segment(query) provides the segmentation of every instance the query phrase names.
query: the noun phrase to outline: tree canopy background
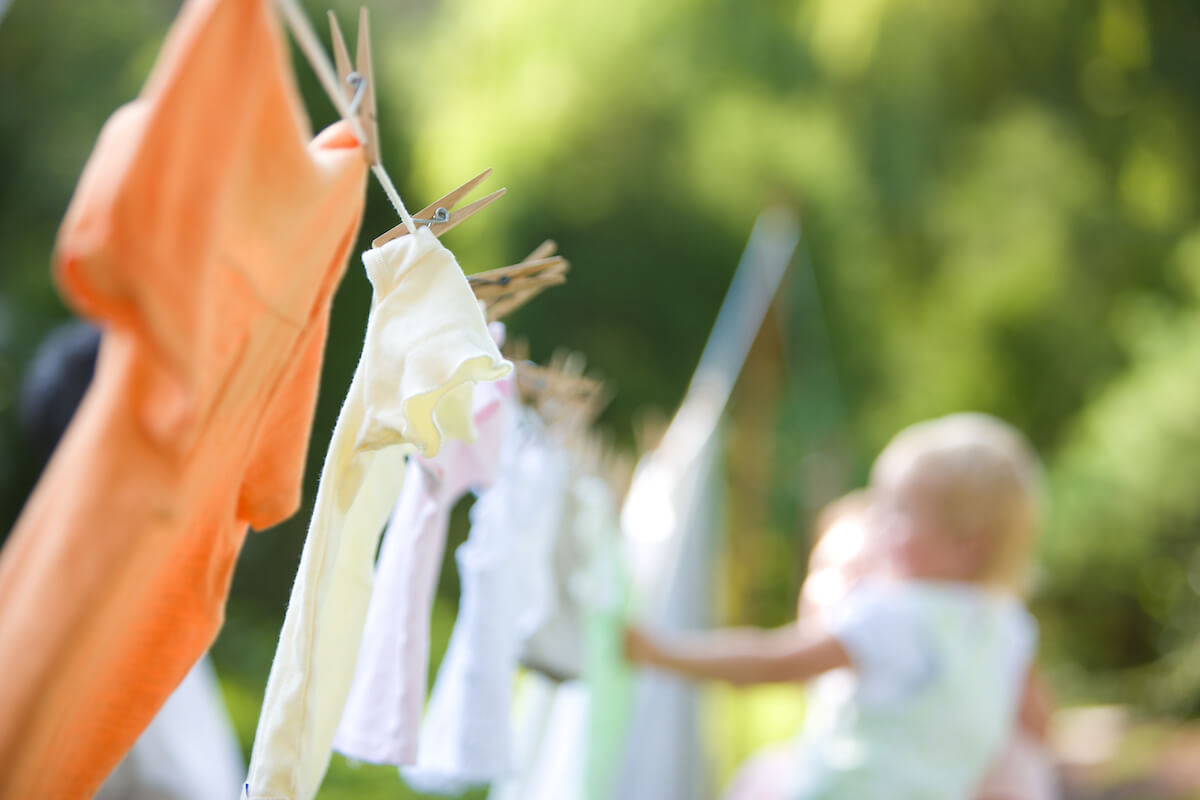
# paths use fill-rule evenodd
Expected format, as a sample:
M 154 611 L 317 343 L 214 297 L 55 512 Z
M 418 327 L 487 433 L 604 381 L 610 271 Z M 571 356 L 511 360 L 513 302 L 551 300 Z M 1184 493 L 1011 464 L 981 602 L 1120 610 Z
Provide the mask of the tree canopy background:
M 549 291 L 510 320 L 542 358 L 559 344 L 583 351 L 619 393 L 601 422 L 624 441 L 641 408 L 671 411 L 680 399 L 755 216 L 769 202 L 799 208 L 805 228 L 803 250 L 747 369 L 731 413 L 729 554 L 715 591 L 728 621 L 778 625 L 792 615 L 812 510 L 835 493 L 862 482 L 871 459 L 892 433 L 915 420 L 965 408 L 997 413 L 1026 431 L 1045 460 L 1050 502 L 1033 603 L 1043 626 L 1042 657 L 1064 702 L 1124 702 L 1155 713 L 1200 713 L 1200 227 L 1196 217 L 1200 95 L 1200 6 L 1145 0 L 763 0 L 615 0 L 602 4 L 531 0 L 404 0 L 372 5 L 384 157 L 410 207 L 419 207 L 490 165 L 509 196 L 445 238 L 469 273 L 513 262 L 551 236 L 574 265 L 567 286 Z M 19 380 L 38 341 L 69 314 L 53 288 L 48 267 L 56 227 L 103 120 L 138 91 L 179 4 L 162 0 L 15 0 L 0 26 L 0 529 L 9 529 L 36 477 L 14 413 Z M 249 737 L 309 513 L 308 506 L 287 523 L 247 541 L 216 656 L 243 735 Z M 370 289 L 355 261 L 337 295 L 304 495 L 311 504 L 320 460 L 360 349 Z M 360 245 L 393 223 L 391 208 L 372 185 Z M 316 127 L 334 119 L 305 62 L 296 69 Z M 337 772 L 322 797 L 364 796 L 371 773 Z M 449 558 L 439 601 L 437 636 L 446 637 L 458 590 Z M 331 2 L 349 21 L 352 3 Z M 315 20 L 327 6 L 307 2 Z

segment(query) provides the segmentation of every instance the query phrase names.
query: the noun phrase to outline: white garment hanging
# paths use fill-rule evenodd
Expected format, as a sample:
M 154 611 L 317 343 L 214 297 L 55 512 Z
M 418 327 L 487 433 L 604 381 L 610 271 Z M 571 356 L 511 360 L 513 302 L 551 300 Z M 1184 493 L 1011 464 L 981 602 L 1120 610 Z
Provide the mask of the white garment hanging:
M 241 752 L 210 659 L 204 655 L 170 696 L 128 753 L 101 786 L 94 800 L 232 800 L 238 796 L 244 769 Z
M 482 493 L 471 512 L 472 526 L 468 539 L 457 552 L 462 587 L 459 614 L 433 690 L 422 730 L 417 765 L 400 770 L 410 785 L 425 792 L 456 793 L 469 786 L 489 783 L 510 775 L 513 769 L 511 711 L 518 643 L 532 610 L 542 602 L 545 589 L 538 585 L 537 559 L 544 558 L 546 533 L 557 523 L 562 492 L 556 485 L 566 476 L 556 451 L 542 445 L 541 432 L 528 421 L 517 423 L 502 447 L 501 466 L 492 487 Z
M 518 800 L 581 800 L 585 799 L 586 739 L 589 699 L 587 688 L 582 682 L 571 681 L 560 684 L 554 695 L 552 705 L 546 722 L 540 753 L 531 771 L 522 781 L 523 793 Z
M 572 591 L 571 582 L 578 573 L 588 553 L 576 530 L 577 503 L 571 488 L 577 475 L 562 447 L 547 433 L 539 438 L 540 456 L 545 462 L 540 468 L 545 480 L 544 502 L 552 505 L 537 517 L 540 524 L 528 532 L 525 544 L 529 559 L 530 602 L 520 622 L 520 661 L 522 665 L 559 682 L 580 677 L 583 663 L 582 609 L 577 592 Z
M 543 747 L 550 746 L 545 735 L 548 728 L 556 694 L 561 684 L 546 677 L 539 672 L 527 671 L 520 675 L 515 693 L 513 719 L 514 736 L 513 753 L 514 769 L 511 777 L 492 783 L 488 795 L 488 800 L 526 800 L 531 796 L 533 771 L 540 762 Z
M 491 800 L 556 800 L 560 798 L 587 800 L 610 797 L 623 749 L 631 700 L 631 677 L 622 652 L 622 636 L 627 588 L 620 552 L 619 524 L 610 486 L 600 477 L 584 474 L 574 480 L 569 493 L 572 512 L 568 524 L 579 555 L 563 581 L 581 618 L 572 624 L 583 630 L 583 680 L 556 684 L 538 672 L 527 673 L 523 682 L 516 768 L 511 779 L 493 785 Z

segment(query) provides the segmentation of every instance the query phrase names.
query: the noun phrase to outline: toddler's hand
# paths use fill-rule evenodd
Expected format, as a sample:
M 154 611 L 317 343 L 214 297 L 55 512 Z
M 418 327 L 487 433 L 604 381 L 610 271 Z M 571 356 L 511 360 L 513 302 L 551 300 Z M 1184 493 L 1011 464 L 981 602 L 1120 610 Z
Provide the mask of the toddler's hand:
M 636 665 L 650 665 L 654 663 L 657 649 L 651 637 L 643 630 L 634 626 L 626 627 L 624 638 L 624 649 L 627 660 Z

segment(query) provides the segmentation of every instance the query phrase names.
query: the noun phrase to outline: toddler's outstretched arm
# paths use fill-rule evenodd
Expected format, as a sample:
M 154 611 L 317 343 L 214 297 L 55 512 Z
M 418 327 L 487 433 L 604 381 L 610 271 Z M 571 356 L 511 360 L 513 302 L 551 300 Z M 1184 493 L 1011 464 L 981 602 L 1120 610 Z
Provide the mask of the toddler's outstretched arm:
M 850 657 L 837 639 L 825 632 L 791 625 L 773 630 L 745 628 L 674 634 L 669 637 L 656 637 L 638 628 L 629 628 L 626 633 L 626 654 L 632 663 L 663 669 L 695 680 L 718 680 L 741 686 L 756 684 L 805 681 L 830 670 L 851 666 Z
M 1054 702 L 1050 687 L 1035 665 L 1028 672 L 1019 706 L 1018 723 L 1020 727 L 1026 734 L 1043 743 L 1047 740 L 1050 722 L 1054 709 Z

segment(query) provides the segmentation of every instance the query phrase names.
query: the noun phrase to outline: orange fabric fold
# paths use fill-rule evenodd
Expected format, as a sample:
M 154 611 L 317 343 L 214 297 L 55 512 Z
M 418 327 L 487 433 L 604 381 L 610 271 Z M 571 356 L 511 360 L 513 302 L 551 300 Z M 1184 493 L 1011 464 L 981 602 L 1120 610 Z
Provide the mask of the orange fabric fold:
M 0 556 L 0 799 L 89 798 L 218 633 L 235 562 L 248 526 L 267 528 L 297 511 L 332 298 L 361 222 L 366 166 L 360 147 L 347 127 L 337 124 L 312 141 L 279 27 L 267 0 L 187 0 L 141 96 L 109 119 L 89 160 L 58 236 L 54 272 L 67 302 L 106 329 L 93 384 Z

